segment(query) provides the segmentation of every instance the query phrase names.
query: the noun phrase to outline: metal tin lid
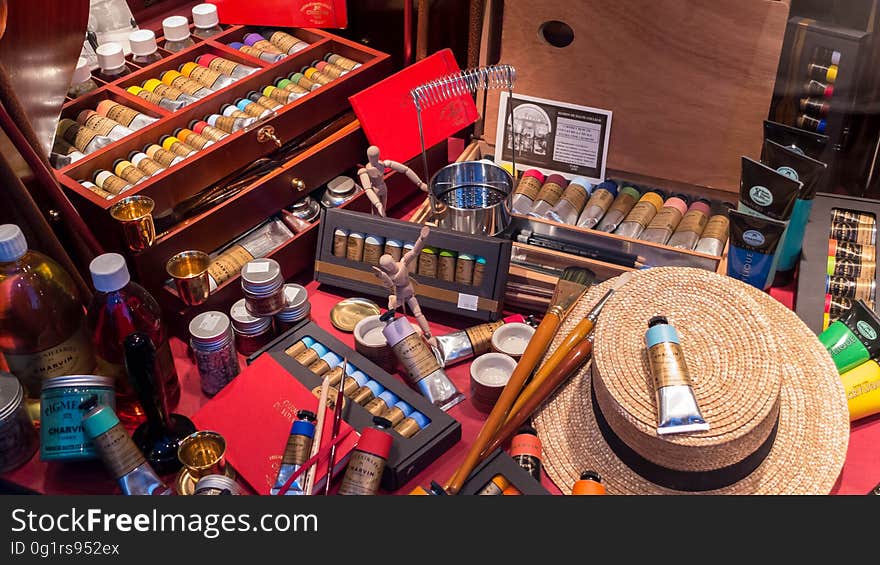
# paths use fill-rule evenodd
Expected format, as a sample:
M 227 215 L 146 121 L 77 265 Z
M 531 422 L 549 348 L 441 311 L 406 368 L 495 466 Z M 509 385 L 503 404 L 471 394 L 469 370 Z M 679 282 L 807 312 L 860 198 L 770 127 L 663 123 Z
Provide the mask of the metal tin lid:
M 195 487 L 195 494 L 198 494 L 201 489 L 211 489 L 228 490 L 230 495 L 240 495 L 240 488 L 237 482 L 231 478 L 224 475 L 218 475 L 207 475 L 199 479 Z
M 308 292 L 302 285 L 292 284 L 284 284 L 285 307 L 275 316 L 281 321 L 291 323 L 304 319 L 310 312 L 311 306 L 308 300 Z
M 360 320 L 369 316 L 379 315 L 381 311 L 378 305 L 374 302 L 365 298 L 352 297 L 339 302 L 331 309 L 330 316 L 331 323 L 338 329 L 345 332 L 352 332 L 357 324 Z
M 231 306 L 230 314 L 234 330 L 238 333 L 245 335 L 253 335 L 258 334 L 266 330 L 272 323 L 272 317 L 255 317 L 248 312 L 245 299 L 241 299 Z
M 289 209 L 292 213 L 301 219 L 308 221 L 311 221 L 317 218 L 320 213 L 321 207 L 319 203 L 310 196 L 306 196 L 306 197 L 292 205 Z
M 283 285 L 283 280 L 279 263 L 273 259 L 265 258 L 249 261 L 241 271 L 242 286 L 244 290 L 257 294 L 272 292 Z
M 69 375 L 67 376 L 61 376 L 47 379 L 42 382 L 42 391 L 55 388 L 82 387 L 114 387 L 114 378 L 92 375 Z
M 14 375 L 4 372 L 0 372 L 0 420 L 5 419 L 16 410 L 21 405 L 23 398 L 23 389 L 19 381 Z
M 229 336 L 230 324 L 230 320 L 224 313 L 217 311 L 209 311 L 200 314 L 193 318 L 189 325 L 189 331 L 192 339 L 203 345 L 209 345 L 222 343 Z
M 351 178 L 346 176 L 338 176 L 327 183 L 327 189 L 334 194 L 340 196 L 346 196 L 351 194 L 355 191 L 356 185 L 355 181 Z

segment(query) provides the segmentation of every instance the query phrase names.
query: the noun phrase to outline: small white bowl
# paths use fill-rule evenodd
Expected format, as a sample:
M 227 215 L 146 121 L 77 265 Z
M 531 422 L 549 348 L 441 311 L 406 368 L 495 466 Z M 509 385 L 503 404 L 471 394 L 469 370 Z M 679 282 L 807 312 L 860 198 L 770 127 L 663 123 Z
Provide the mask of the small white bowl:
M 478 357 L 470 365 L 471 384 L 471 400 L 475 407 L 484 412 L 490 412 L 500 396 L 517 364 L 516 360 L 509 356 L 501 353 L 487 353 Z
M 513 322 L 505 324 L 496 329 L 491 338 L 492 349 L 496 352 L 502 353 L 517 359 L 523 354 L 528 344 L 535 332 L 534 328 L 524 323 Z

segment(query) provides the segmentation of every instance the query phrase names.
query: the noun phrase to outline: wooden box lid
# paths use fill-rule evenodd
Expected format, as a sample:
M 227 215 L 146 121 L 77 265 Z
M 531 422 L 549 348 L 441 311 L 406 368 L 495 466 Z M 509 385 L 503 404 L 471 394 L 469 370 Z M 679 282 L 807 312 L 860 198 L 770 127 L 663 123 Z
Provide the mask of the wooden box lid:
M 513 65 L 517 71 L 515 94 L 535 96 L 614 111 L 607 169 L 734 192 L 739 190 L 740 155 L 759 157 L 762 141 L 762 121 L 767 117 L 789 11 L 787 0 L 601 0 L 581 1 L 559 0 L 504 0 L 499 62 Z M 542 34 L 542 24 L 552 21 L 564 22 L 574 30 L 574 41 L 562 48 L 551 45 Z M 491 141 L 496 131 L 499 97 L 494 91 L 487 98 L 484 132 Z

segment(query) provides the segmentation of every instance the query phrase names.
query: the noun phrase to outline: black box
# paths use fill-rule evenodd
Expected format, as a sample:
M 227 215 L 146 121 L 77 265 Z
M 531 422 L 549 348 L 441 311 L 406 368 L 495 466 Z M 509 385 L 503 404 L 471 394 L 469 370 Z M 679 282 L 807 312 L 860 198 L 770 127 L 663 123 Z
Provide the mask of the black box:
M 831 234 L 831 214 L 833 209 L 838 208 L 871 214 L 880 219 L 880 201 L 834 194 L 818 193 L 815 199 L 809 220 L 806 228 L 799 268 L 796 312 L 812 331 L 818 334 L 823 331 L 825 302 L 825 286 L 827 271 L 829 241 Z M 875 272 L 875 283 L 880 284 L 877 278 L 879 272 Z
M 483 236 L 470 235 L 446 229 L 432 227 L 426 242 L 428 246 L 483 257 L 486 263 L 482 284 L 476 287 L 413 274 L 414 287 L 420 306 L 484 321 L 495 321 L 501 316 L 509 266 L 512 243 L 508 240 Z M 319 282 L 386 299 L 389 293 L 375 273 L 373 265 L 333 255 L 334 232 L 337 228 L 408 242 L 415 242 L 423 225 L 341 209 L 322 210 L 315 261 L 315 279 Z
M 552 494 L 546 489 L 520 466 L 505 452 L 499 449 L 475 469 L 459 491 L 459 495 L 475 495 L 495 476 L 499 474 L 503 476 L 524 495 L 547 495 Z
M 283 352 L 306 335 L 310 336 L 347 360 L 374 380 L 430 419 L 430 424 L 412 437 L 407 438 L 392 430 L 388 430 L 394 440 L 382 479 L 381 488 L 390 491 L 396 490 L 429 465 L 461 439 L 461 424 L 446 413 L 430 403 L 422 396 L 397 378 L 391 375 L 310 321 L 304 321 L 272 341 L 265 347 L 248 358 L 249 364 L 262 354 L 269 354 L 294 377 L 311 390 L 321 386 L 323 379 Z M 373 415 L 360 405 L 346 401 L 342 419 L 359 431 L 372 425 Z

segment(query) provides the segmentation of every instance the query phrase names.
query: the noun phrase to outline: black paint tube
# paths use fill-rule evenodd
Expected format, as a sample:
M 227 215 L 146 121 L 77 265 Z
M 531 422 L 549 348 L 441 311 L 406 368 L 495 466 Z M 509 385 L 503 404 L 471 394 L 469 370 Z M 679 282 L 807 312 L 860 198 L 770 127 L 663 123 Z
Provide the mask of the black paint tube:
M 792 179 L 763 164 L 746 157 L 742 157 L 742 165 L 739 207 L 740 211 L 756 214 L 768 218 L 787 222 L 791 217 L 795 201 L 802 188 L 802 183 Z
M 827 136 L 797 128 L 776 122 L 764 120 L 764 137 L 777 143 L 797 153 L 805 155 L 815 159 L 821 159 L 829 140 Z M 761 159 L 764 160 L 764 154 Z
M 756 216 L 733 210 L 728 211 L 730 222 L 730 244 L 728 256 L 728 275 L 762 290 L 766 289 L 772 282 L 771 270 L 778 247 L 786 227 L 784 222 Z

